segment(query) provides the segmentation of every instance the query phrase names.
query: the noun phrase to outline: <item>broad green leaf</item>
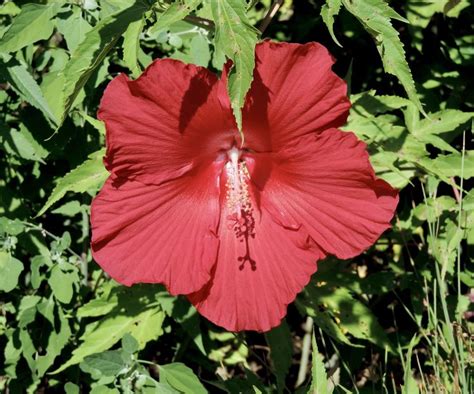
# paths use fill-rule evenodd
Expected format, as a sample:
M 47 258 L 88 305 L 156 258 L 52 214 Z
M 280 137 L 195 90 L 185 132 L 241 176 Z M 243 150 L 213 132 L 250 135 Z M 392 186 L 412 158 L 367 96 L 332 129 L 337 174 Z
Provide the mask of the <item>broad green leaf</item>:
M 24 47 L 40 40 L 48 39 L 53 32 L 54 26 L 52 19 L 56 14 L 64 1 L 56 1 L 46 5 L 29 3 L 24 5 L 21 10 L 20 14 L 15 17 L 12 24 L 2 38 L 0 46 L 0 52 L 15 52 Z
M 139 350 L 139 345 L 136 339 L 131 335 L 127 333 L 128 334 L 125 334 L 121 341 L 122 347 L 125 352 L 129 354 L 133 354 Z
M 9 292 L 16 288 L 18 284 L 19 277 L 24 268 L 23 263 L 9 254 L 9 253 L 4 251 L 0 251 L 0 291 Z
M 121 352 L 116 350 L 112 351 L 106 351 L 101 353 L 95 354 L 88 356 L 84 359 L 84 363 L 90 368 L 98 370 L 102 375 L 107 376 L 114 376 L 118 374 L 124 367 L 124 362 L 121 356 Z
M 244 104 L 246 95 L 251 85 L 255 63 L 255 48 L 259 32 L 251 25 L 246 13 L 246 3 L 241 0 L 216 0 L 211 2 L 212 12 L 216 30 L 215 35 L 214 42 L 216 50 L 226 55 L 234 63 L 228 77 L 228 91 L 233 111 L 239 131 L 242 132 L 242 118 L 241 109 Z
M 71 191 L 77 193 L 81 193 L 90 190 L 94 190 L 95 191 L 102 186 L 109 174 L 104 167 L 102 161 L 102 157 L 105 151 L 101 150 L 91 155 L 84 163 L 77 167 L 60 179 L 47 201 L 39 212 L 37 216 L 41 215 L 47 210 L 56 202 L 63 198 L 67 192 Z
M 422 105 L 418 97 L 412 75 L 406 59 L 403 45 L 396 30 L 391 23 L 391 19 L 396 19 L 405 22 L 409 22 L 397 13 L 383 0 L 362 0 L 356 1 L 342 0 L 345 7 L 350 12 L 360 21 L 365 28 L 374 38 L 386 72 L 397 77 L 406 91 L 409 98 L 416 106 L 420 112 L 423 112 Z
M 164 312 L 155 308 L 153 308 L 143 312 L 140 316 L 139 324 L 132 326 L 129 332 L 137 341 L 140 349 L 144 347 L 148 342 L 156 339 L 163 334 L 162 326 L 165 316 Z
M 337 39 L 335 35 L 333 26 L 334 24 L 334 17 L 338 15 L 339 12 L 342 5 L 342 0 L 326 0 L 326 4 L 323 5 L 321 9 L 321 14 L 322 18 L 328 29 L 332 38 L 337 45 L 342 46 Z
M 312 357 L 311 380 L 311 385 L 308 393 L 323 394 L 328 394 L 328 381 L 323 359 L 322 355 L 319 352 L 315 338 L 314 334 L 313 332 L 312 339 Z
M 36 161 L 44 163 L 44 159 L 48 156 L 48 151 L 41 146 L 33 137 L 30 132 L 26 129 L 25 125 L 22 123 L 19 130 L 10 129 L 5 142 L 12 151 L 17 155 L 23 159 L 28 160 Z
M 200 66 L 207 67 L 211 59 L 211 55 L 209 47 L 209 43 L 207 39 L 202 34 L 198 34 L 190 41 L 190 54 L 192 58 L 194 63 Z
M 68 304 L 71 300 L 74 292 L 74 287 L 77 282 L 79 282 L 79 278 L 76 271 L 64 271 L 59 264 L 53 266 L 48 282 L 51 287 L 53 291 L 54 296 L 62 303 Z M 66 262 L 61 264 L 67 264 Z
M 73 6 L 71 11 L 67 16 L 60 15 L 57 20 L 57 26 L 59 31 L 64 37 L 66 41 L 67 47 L 70 52 L 74 52 L 80 43 L 84 40 L 86 35 L 93 27 L 84 19 L 82 15 L 82 11 L 81 7 Z
M 130 24 L 141 19 L 143 14 L 148 8 L 147 4 L 145 0 L 135 0 L 133 4 L 129 7 L 112 14 L 103 19 L 86 34 L 84 39 L 72 54 L 71 58 L 64 71 L 65 79 L 63 108 L 58 125 L 62 125 L 77 96 L 92 74 L 103 61 L 118 40 L 126 30 Z
M 63 104 L 64 94 L 63 90 L 65 79 L 64 73 L 60 70 L 61 71 L 51 71 L 43 76 L 41 85 L 41 89 L 48 104 L 57 121 L 61 117 Z
M 191 369 L 182 363 L 170 363 L 172 364 L 159 365 L 160 383 L 166 383 L 183 393 L 204 394 L 208 392 Z
M 36 81 L 24 65 L 12 59 L 7 64 L 0 64 L 0 70 L 7 80 L 22 98 L 36 108 L 40 110 L 49 121 L 55 126 L 58 124 L 58 120 L 50 108 L 44 96 L 42 91 Z
M 291 333 L 285 320 L 279 326 L 266 333 L 265 336 L 267 342 L 270 348 L 270 355 L 274 369 L 274 372 L 277 379 L 277 384 L 279 392 L 283 392 L 285 388 L 285 380 L 292 363 L 292 350 Z
M 140 49 L 139 40 L 144 24 L 143 17 L 142 19 L 132 22 L 127 29 L 124 34 L 123 49 L 123 59 L 125 64 L 131 72 L 134 78 L 136 78 L 140 75 L 142 70 L 139 65 L 138 59 L 139 49 Z

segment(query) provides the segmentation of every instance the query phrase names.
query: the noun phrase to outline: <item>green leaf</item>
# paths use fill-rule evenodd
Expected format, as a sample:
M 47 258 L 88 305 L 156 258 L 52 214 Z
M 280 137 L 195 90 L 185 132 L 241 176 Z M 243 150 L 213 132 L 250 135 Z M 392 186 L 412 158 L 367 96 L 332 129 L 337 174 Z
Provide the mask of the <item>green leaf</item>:
M 456 153 L 445 155 L 440 155 L 433 159 L 425 159 L 421 162 L 427 169 L 436 174 L 440 174 L 443 176 L 448 178 L 453 177 L 463 177 L 465 180 L 474 177 L 474 151 L 470 150 L 465 152 L 464 159 L 461 153 Z
M 47 210 L 56 202 L 63 198 L 67 192 L 71 191 L 77 193 L 81 193 L 90 190 L 94 190 L 95 191 L 102 186 L 109 174 L 104 167 L 102 161 L 102 157 L 105 151 L 101 150 L 89 156 L 90 158 L 60 179 L 42 209 L 38 212 L 37 216 L 41 215 Z
M 68 272 L 63 271 L 60 264 L 53 266 L 48 282 L 51 287 L 53 291 L 54 296 L 61 302 L 67 304 L 71 301 L 74 291 L 74 287 L 75 283 L 79 282 L 79 278 L 76 271 Z
M 207 67 L 211 59 L 211 55 L 209 47 L 209 43 L 207 39 L 201 34 L 197 34 L 190 42 L 190 54 L 195 64 L 203 67 Z
M 6 252 L 0 250 L 0 291 L 9 292 L 16 288 L 18 284 L 19 277 L 24 268 L 23 263 Z
M 46 354 L 36 355 L 36 373 L 38 377 L 42 377 L 45 373 L 53 364 L 56 357 L 60 355 L 66 344 L 68 343 L 71 332 L 68 321 L 60 308 L 58 308 L 59 324 L 59 330 L 54 329 L 49 331 L 48 341 L 45 350 Z
M 420 101 L 418 97 L 412 75 L 406 59 L 403 45 L 396 30 L 391 23 L 391 19 L 396 19 L 405 22 L 409 22 L 397 13 L 383 0 L 362 0 L 356 1 L 342 0 L 345 7 L 350 12 L 360 21 L 365 28 L 374 38 L 386 72 L 397 77 L 407 93 L 408 97 L 416 106 L 420 112 L 424 112 Z
M 393 353 L 396 353 L 394 346 L 389 340 L 385 332 L 370 309 L 361 302 L 354 298 L 347 288 L 337 287 L 329 285 L 317 285 L 313 283 L 307 287 L 310 300 L 316 300 L 320 308 L 327 311 L 338 323 L 341 329 L 348 332 L 356 338 L 368 340 L 382 348 L 386 348 Z
M 0 70 L 14 89 L 23 99 L 42 112 L 47 119 L 55 126 L 58 124 L 58 120 L 50 108 L 44 96 L 42 91 L 36 81 L 24 65 L 13 59 L 6 64 L 0 63 Z
M 418 343 L 418 339 L 415 335 L 410 342 L 406 356 L 404 368 L 404 383 L 402 386 L 402 394 L 419 394 L 419 387 L 415 379 L 412 374 L 411 359 L 414 346 Z
M 141 350 L 148 341 L 157 339 L 161 335 L 162 331 L 161 325 L 164 318 L 164 312 L 156 304 L 154 292 L 157 290 L 150 286 L 136 286 L 129 288 L 117 288 L 116 291 L 119 298 L 119 302 L 113 310 L 96 322 L 91 323 L 87 325 L 84 334 L 80 337 L 81 342 L 73 351 L 71 357 L 52 373 L 58 373 L 71 366 L 82 362 L 85 357 L 107 350 L 123 338 L 126 333 L 130 333 L 137 341 Z
M 104 376 L 114 376 L 118 374 L 124 367 L 124 362 L 121 356 L 121 351 L 107 351 L 89 356 L 84 359 L 84 363 L 90 368 L 97 370 Z
M 337 45 L 342 46 L 337 39 L 334 33 L 333 24 L 334 26 L 334 18 L 339 12 L 342 4 L 342 0 L 326 0 L 326 4 L 323 5 L 321 9 L 321 14 L 322 18 L 328 29 L 332 38 Z
M 166 383 L 183 393 L 204 394 L 208 392 L 191 369 L 182 363 L 170 363 L 172 364 L 159 365 L 160 383 Z
M 292 350 L 291 333 L 285 320 L 280 325 L 265 334 L 266 340 L 270 348 L 270 354 L 277 380 L 278 391 L 283 392 L 285 388 L 285 380 L 292 363 Z
M 474 113 L 461 111 L 452 109 L 447 109 L 434 113 L 428 114 L 428 118 L 422 120 L 417 123 L 412 132 L 416 136 L 424 136 L 430 134 L 441 134 L 455 130 L 457 127 L 467 122 L 473 118 Z
M 255 47 L 259 33 L 251 24 L 246 14 L 246 2 L 239 0 L 214 0 L 211 4 L 213 19 L 215 23 L 216 27 L 214 42 L 216 50 L 224 54 L 233 61 L 233 65 L 228 77 L 228 91 L 233 111 L 239 131 L 242 132 L 242 118 L 241 109 L 244 104 L 246 95 L 251 85 L 255 63 Z
M 59 32 L 63 35 L 66 41 L 67 47 L 70 52 L 74 52 L 82 41 L 84 40 L 86 35 L 93 27 L 82 17 L 82 11 L 81 7 L 73 6 L 72 11 L 66 16 L 61 15 L 57 20 L 57 24 Z
M 46 5 L 29 3 L 24 5 L 21 10 L 20 14 L 15 17 L 12 24 L 1 40 L 0 48 L 0 52 L 15 52 L 26 46 L 41 40 L 47 39 L 52 35 L 54 28 L 54 24 L 51 19 L 56 15 L 63 2 L 61 1 L 56 1 Z
M 123 49 L 123 59 L 125 64 L 129 69 L 132 73 L 133 77 L 137 78 L 140 74 L 142 70 L 139 65 L 138 58 L 139 51 L 140 47 L 139 41 L 140 35 L 143 29 L 144 23 L 143 17 L 142 19 L 136 21 L 131 23 L 127 29 L 124 34 Z
M 197 8 L 202 2 L 202 0 L 176 0 L 160 15 L 157 21 L 157 26 L 158 24 L 160 30 L 167 28 L 174 23 L 182 20 Z
M 135 353 L 139 349 L 139 345 L 137 341 L 133 336 L 128 333 L 127 332 L 122 339 L 122 347 L 125 352 L 131 354 Z
M 312 379 L 310 388 L 308 392 L 310 393 L 323 394 L 328 394 L 328 381 L 323 359 L 322 355 L 319 352 L 315 338 L 314 334 L 313 332 L 312 339 L 312 370 L 311 375 Z
M 8 137 L 5 141 L 14 153 L 20 157 L 26 160 L 36 161 L 44 163 L 44 159 L 48 156 L 48 151 L 41 146 L 33 137 L 30 132 L 26 129 L 25 125 L 22 123 L 19 130 L 10 129 Z
M 144 0 L 135 0 L 133 4 L 129 7 L 114 13 L 101 20 L 96 26 L 86 34 L 84 39 L 72 54 L 71 58 L 64 71 L 65 78 L 64 93 L 64 101 L 59 122 L 59 125 L 62 125 L 77 96 L 92 74 L 103 61 L 118 40 L 127 29 L 130 24 L 141 19 L 143 14 L 149 8 Z

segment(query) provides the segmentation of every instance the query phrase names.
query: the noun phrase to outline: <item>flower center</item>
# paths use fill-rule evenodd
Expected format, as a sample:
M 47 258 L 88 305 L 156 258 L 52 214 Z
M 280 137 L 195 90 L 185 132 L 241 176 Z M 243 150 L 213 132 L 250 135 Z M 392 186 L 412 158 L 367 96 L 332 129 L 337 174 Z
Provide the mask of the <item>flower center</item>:
M 227 180 L 226 185 L 227 192 L 226 195 L 226 199 L 227 207 L 233 216 L 237 216 L 238 220 L 242 218 L 243 213 L 250 213 L 251 207 L 251 202 L 248 187 L 249 174 L 245 162 L 240 160 L 240 156 L 241 152 L 235 147 L 234 147 L 228 151 L 229 160 L 226 165 Z
M 240 160 L 241 151 L 234 147 L 227 152 L 229 159 L 225 167 L 227 177 L 226 188 L 226 205 L 230 213 L 227 218 L 229 221 L 229 229 L 233 230 L 236 237 L 240 242 L 245 243 L 245 255 L 237 258 L 240 263 L 239 269 L 242 270 L 246 262 L 249 262 L 252 270 L 256 270 L 256 263 L 250 256 L 249 243 L 249 239 L 255 237 L 255 223 L 249 190 L 249 184 L 250 176 L 245 161 Z

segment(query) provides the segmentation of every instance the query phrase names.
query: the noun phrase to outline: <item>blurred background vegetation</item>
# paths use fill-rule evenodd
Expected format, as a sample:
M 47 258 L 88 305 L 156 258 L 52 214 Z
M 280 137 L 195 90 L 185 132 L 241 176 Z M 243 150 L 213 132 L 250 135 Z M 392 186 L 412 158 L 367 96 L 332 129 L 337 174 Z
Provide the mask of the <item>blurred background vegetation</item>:
M 178 2 L 135 0 L 65 0 L 39 1 L 7 0 L 0 8 L 0 298 L 0 390 L 11 393 L 35 392 L 98 393 L 264 393 L 268 392 L 327 393 L 474 393 L 472 344 L 474 285 L 474 195 L 468 186 L 474 174 L 474 152 L 468 148 L 472 142 L 474 34 L 473 4 L 466 0 L 355 0 L 299 1 L 187 0 Z M 290 307 L 282 325 L 267 333 L 229 333 L 200 317 L 186 299 L 171 297 L 161 286 L 141 285 L 125 288 L 107 278 L 92 259 L 89 247 L 89 205 L 107 175 L 102 165 L 104 127 L 96 118 L 97 106 L 106 84 L 121 71 L 135 77 L 155 58 L 169 57 L 211 68 L 218 73 L 229 53 L 229 42 L 215 42 L 215 30 L 230 28 L 254 42 L 258 36 L 252 26 L 265 30 L 260 37 L 295 42 L 317 41 L 327 46 L 337 61 L 333 69 L 348 82 L 352 108 L 345 130 L 351 130 L 368 143 L 372 162 L 378 174 L 400 190 L 400 203 L 392 226 L 368 252 L 350 261 L 324 260 L 310 283 Z M 212 10 L 216 2 L 228 8 L 239 23 L 230 27 Z

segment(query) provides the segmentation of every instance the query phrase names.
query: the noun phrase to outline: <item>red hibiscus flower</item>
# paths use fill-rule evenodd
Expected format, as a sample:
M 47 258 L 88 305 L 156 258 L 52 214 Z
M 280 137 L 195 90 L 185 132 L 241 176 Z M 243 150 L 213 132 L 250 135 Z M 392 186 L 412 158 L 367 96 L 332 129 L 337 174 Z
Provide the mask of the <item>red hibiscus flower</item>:
M 315 43 L 301 45 L 265 41 L 257 46 L 254 79 L 243 110 L 244 143 L 240 140 L 226 91 L 226 78 L 219 79 L 206 69 L 172 60 L 157 60 L 134 82 L 121 74 L 108 85 L 98 112 L 107 129 L 107 150 L 105 161 L 110 177 L 92 204 L 92 248 L 94 258 L 111 277 L 125 285 L 137 283 L 164 283 L 171 294 L 185 294 L 201 314 L 213 322 L 231 331 L 248 330 L 266 331 L 277 325 L 286 313 L 287 306 L 306 285 L 317 268 L 316 262 L 329 254 L 345 259 L 359 254 L 375 242 L 382 232 L 388 228 L 398 201 L 398 193 L 382 180 L 376 178 L 364 144 L 351 133 L 337 130 L 346 120 L 350 104 L 346 96 L 346 84 L 331 71 L 332 59 L 324 47 Z

